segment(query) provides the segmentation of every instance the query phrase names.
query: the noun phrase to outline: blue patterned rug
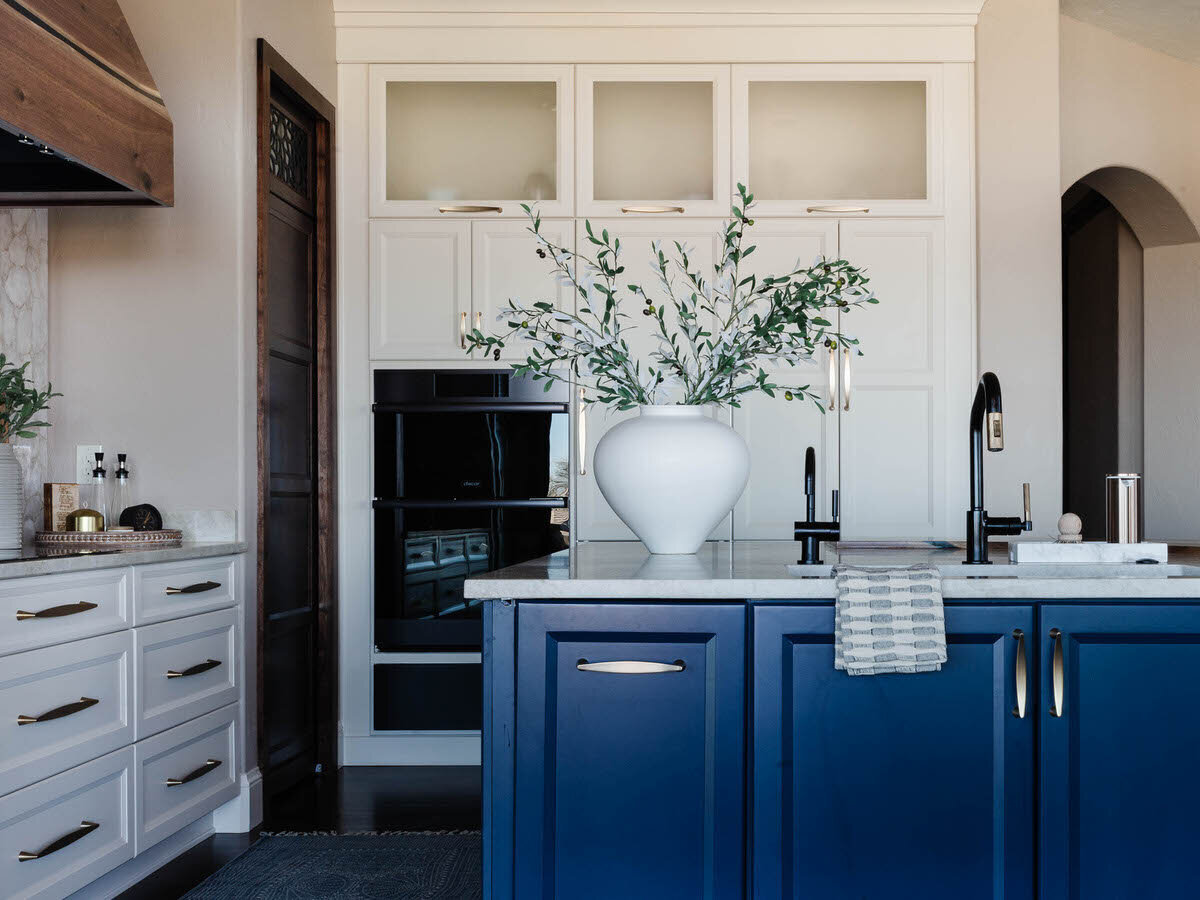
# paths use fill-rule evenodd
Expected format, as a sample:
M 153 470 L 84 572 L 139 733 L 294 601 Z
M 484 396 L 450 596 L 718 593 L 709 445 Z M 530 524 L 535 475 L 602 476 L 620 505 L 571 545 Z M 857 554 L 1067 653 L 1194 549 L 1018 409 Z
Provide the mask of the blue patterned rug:
M 186 895 L 184 900 L 338 900 L 474 900 L 482 897 L 481 834 L 404 832 L 365 835 L 302 834 L 265 836 Z

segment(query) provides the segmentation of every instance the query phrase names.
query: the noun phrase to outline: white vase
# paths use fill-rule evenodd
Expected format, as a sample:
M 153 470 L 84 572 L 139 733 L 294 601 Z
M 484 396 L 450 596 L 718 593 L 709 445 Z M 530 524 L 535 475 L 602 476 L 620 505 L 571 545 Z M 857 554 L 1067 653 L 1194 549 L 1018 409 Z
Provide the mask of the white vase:
M 21 468 L 11 443 L 0 443 L 0 549 L 17 549 L 21 547 L 23 526 L 23 486 Z
M 728 426 L 707 416 L 704 406 L 640 406 L 640 416 L 617 423 L 600 441 L 594 453 L 594 474 L 602 494 L 616 514 L 639 537 L 652 554 L 695 554 L 708 536 L 735 504 L 747 484 L 750 462 L 749 451 L 743 438 Z

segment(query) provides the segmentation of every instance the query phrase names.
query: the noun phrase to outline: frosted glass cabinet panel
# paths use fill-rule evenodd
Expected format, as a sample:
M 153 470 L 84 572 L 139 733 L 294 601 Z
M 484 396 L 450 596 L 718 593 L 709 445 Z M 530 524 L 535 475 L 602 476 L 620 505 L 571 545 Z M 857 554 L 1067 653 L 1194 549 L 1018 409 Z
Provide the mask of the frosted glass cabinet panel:
M 372 216 L 523 216 L 521 202 L 538 202 L 546 216 L 572 213 L 571 67 L 541 66 L 372 66 L 371 74 Z
M 589 216 L 722 215 L 728 212 L 729 199 L 728 110 L 728 66 L 623 65 L 619 66 L 580 66 L 577 71 L 577 92 L 580 214 Z
M 734 67 L 734 175 L 749 185 L 760 202 L 759 215 L 820 215 L 928 213 L 939 203 L 940 113 L 936 114 L 941 94 L 937 67 L 905 65 L 876 66 L 779 65 Z

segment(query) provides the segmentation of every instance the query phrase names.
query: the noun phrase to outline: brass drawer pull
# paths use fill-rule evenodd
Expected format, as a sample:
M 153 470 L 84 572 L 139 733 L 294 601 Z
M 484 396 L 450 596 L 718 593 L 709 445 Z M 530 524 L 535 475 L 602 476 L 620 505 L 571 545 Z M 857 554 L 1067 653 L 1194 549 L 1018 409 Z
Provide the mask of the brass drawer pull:
M 1059 628 L 1053 628 L 1048 632 L 1054 643 L 1052 662 L 1052 683 L 1053 703 L 1049 710 L 1051 716 L 1061 718 L 1064 712 L 1064 666 L 1062 642 L 1062 634 Z
M 1017 646 L 1014 674 L 1015 678 L 1016 706 L 1011 710 L 1014 716 L 1021 719 L 1025 718 L 1027 697 L 1027 659 L 1024 632 L 1020 629 L 1014 629 L 1013 636 L 1017 641 Z
M 44 722 L 65 717 L 84 710 L 97 704 L 100 700 L 83 696 L 80 700 L 57 707 L 38 716 L 19 715 L 16 722 L 19 726 Z
M 201 593 L 217 589 L 221 587 L 221 583 L 212 580 L 191 584 L 181 588 L 171 587 L 165 587 L 164 594 L 171 595 Z
M 576 666 L 577 670 L 585 672 L 594 672 L 616 674 L 651 674 L 679 672 L 684 671 L 686 667 L 683 660 L 676 660 L 672 663 L 663 663 L 647 661 L 627 660 L 621 660 L 598 662 L 590 662 L 585 659 L 579 659 Z
M 81 601 L 77 603 L 61 605 L 34 612 L 20 610 L 16 611 L 16 620 L 21 621 L 33 618 L 54 618 L 63 617 L 85 612 L 89 610 L 97 608 L 98 604 L 85 601 Z
M 502 207 L 493 205 L 483 205 L 466 204 L 462 205 L 445 205 L 438 208 L 439 213 L 482 213 L 487 212 L 502 213 Z
M 99 823 L 86 821 L 82 821 L 79 828 L 60 837 L 36 852 L 20 851 L 18 855 L 18 861 L 22 862 L 39 859 L 50 855 L 74 843 L 99 827 Z
M 166 674 L 167 679 L 193 676 L 207 671 L 221 665 L 219 660 L 208 659 L 206 662 L 199 663 L 181 671 L 169 670 Z
M 807 206 L 807 213 L 837 213 L 841 214 L 858 213 L 869 213 L 869 208 L 857 206 L 829 205 Z
M 635 205 L 621 207 L 621 212 L 627 214 L 634 213 L 651 214 L 674 213 L 682 214 L 685 210 L 683 206 L 669 205 Z
M 222 764 L 220 760 L 208 759 L 204 764 L 179 779 L 173 778 L 168 778 L 165 783 L 168 786 L 177 786 L 186 784 L 199 778 L 210 772 L 218 767 Z

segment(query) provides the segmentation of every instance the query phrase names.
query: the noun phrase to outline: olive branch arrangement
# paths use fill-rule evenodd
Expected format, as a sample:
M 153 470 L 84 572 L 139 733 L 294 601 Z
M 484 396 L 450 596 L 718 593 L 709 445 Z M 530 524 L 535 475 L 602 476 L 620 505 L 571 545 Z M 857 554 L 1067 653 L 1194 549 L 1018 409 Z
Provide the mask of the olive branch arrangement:
M 653 242 L 651 266 L 658 303 L 639 283 L 619 283 L 626 270 L 620 261 L 621 241 L 603 228 L 597 236 L 590 222 L 585 222 L 586 239 L 593 249 L 591 255 L 559 247 L 542 234 L 540 213 L 523 203 L 539 257 L 551 260 L 555 279 L 578 294 L 578 314 L 563 310 L 544 300 L 526 304 L 510 298 L 501 318 L 508 330 L 492 337 L 475 328 L 466 335 L 468 354 L 481 351 L 498 360 L 506 342 L 518 337 L 529 342 L 527 359 L 511 364 L 515 373 L 546 381 L 546 391 L 556 381 L 581 384 L 589 391 L 588 401 L 611 405 L 620 410 L 661 403 L 673 396 L 683 405 L 721 404 L 738 407 L 743 396 L 758 390 L 773 398 L 779 391 L 789 400 L 808 397 L 824 410 L 820 395 L 808 385 L 779 385 L 763 367 L 810 361 L 817 348 L 857 347 L 858 341 L 841 333 L 823 313 L 842 313 L 876 302 L 864 272 L 843 259 L 818 258 L 812 265 L 774 276 L 744 275 L 743 264 L 756 248 L 744 242 L 755 197 L 741 184 L 723 231 L 723 251 L 710 279 L 695 269 L 686 246 L 674 241 L 674 254 L 667 255 L 658 241 Z M 625 310 L 630 299 L 638 303 L 657 344 L 643 359 L 632 354 L 625 335 L 636 329 Z M 617 296 L 624 289 L 625 304 Z
M 45 391 L 40 391 L 27 382 L 26 373 L 30 362 L 17 366 L 9 361 L 4 354 L 0 352 L 0 443 L 6 443 L 14 436 L 28 439 L 35 437 L 34 428 L 49 427 L 50 423 L 45 421 L 34 421 L 34 416 L 48 408 L 50 399 L 63 395 L 52 391 L 52 386 L 48 385 Z

